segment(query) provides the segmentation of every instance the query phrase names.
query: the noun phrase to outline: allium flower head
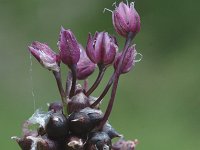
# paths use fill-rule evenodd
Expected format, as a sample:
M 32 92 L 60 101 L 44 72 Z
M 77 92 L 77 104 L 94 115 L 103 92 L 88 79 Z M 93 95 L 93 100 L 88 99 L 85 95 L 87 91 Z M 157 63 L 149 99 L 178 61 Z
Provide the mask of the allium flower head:
M 74 35 L 71 31 L 70 29 L 66 30 L 63 28 L 61 28 L 60 35 L 58 43 L 59 51 L 60 49 L 60 56 L 63 63 L 69 66 L 71 66 L 73 64 L 77 64 L 77 63 L 79 60 L 80 56 L 80 52 L 79 45 Z
M 129 5 L 122 2 L 121 2 L 118 7 L 116 7 L 112 14 L 112 18 L 113 24 L 115 29 L 118 34 L 124 37 L 127 37 L 128 35 L 128 33 L 132 32 L 135 36 L 140 30 L 140 17 L 138 13 L 137 12 L 134 7 L 134 3 L 133 2 Z
M 50 70 L 52 70 L 58 72 L 59 72 L 60 68 L 59 66 L 60 60 L 59 56 L 54 52 L 52 50 L 47 44 L 41 43 L 36 41 L 34 42 L 28 47 L 29 49 L 29 50 L 34 57 L 39 61 L 41 65 Z
M 91 34 L 89 34 L 86 50 L 86 52 L 88 56 L 92 62 L 98 64 L 102 64 L 106 66 L 112 64 L 115 58 L 116 54 L 117 50 L 118 52 L 118 47 L 116 43 L 116 40 L 106 32 L 99 32 L 101 33 L 96 33 L 94 37 L 93 38 Z
M 137 54 L 135 47 L 135 45 L 134 45 L 130 47 L 129 47 L 124 59 L 123 64 L 122 62 L 122 66 L 121 69 L 122 67 L 121 73 L 126 73 L 130 71 L 132 67 L 135 63 L 135 58 Z M 116 70 L 119 64 L 120 60 L 122 56 L 122 51 L 120 54 L 119 52 L 115 61 L 114 66 L 115 70 Z
M 96 67 L 96 66 L 88 57 L 83 47 L 80 44 L 80 58 L 77 64 L 77 78 L 80 80 L 86 79 L 87 77 L 93 73 Z

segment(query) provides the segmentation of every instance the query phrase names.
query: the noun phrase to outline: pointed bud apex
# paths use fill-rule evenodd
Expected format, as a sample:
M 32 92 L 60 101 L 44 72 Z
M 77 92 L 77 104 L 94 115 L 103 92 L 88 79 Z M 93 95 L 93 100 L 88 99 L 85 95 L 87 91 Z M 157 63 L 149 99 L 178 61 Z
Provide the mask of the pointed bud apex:
M 60 35 L 58 43 L 58 45 L 60 52 L 60 56 L 63 63 L 69 66 L 71 66 L 73 64 L 77 64 L 77 63 L 79 60 L 80 56 L 80 52 L 79 45 L 74 35 L 71 31 L 72 30 L 66 30 L 63 28 L 61 28 Z
M 63 114 L 55 113 L 53 114 L 52 114 L 47 123 L 45 129 L 49 138 L 54 139 L 60 139 L 65 138 L 68 134 L 69 130 L 68 129 L 68 122 L 64 115 Z
M 86 50 L 86 52 L 88 56 L 93 63 L 100 64 L 106 66 L 107 66 L 113 63 L 113 62 L 115 58 L 117 50 L 118 52 L 118 47 L 115 42 L 114 38 L 110 36 L 107 32 L 99 32 L 101 33 L 96 33 L 94 37 L 91 36 L 91 34 L 89 34 Z
M 59 66 L 60 62 L 60 58 L 55 54 L 47 44 L 41 43 L 36 41 L 32 43 L 31 46 L 28 47 L 30 52 L 31 52 L 31 53 L 40 63 L 43 67 L 48 69 L 51 70 L 58 72 L 59 72 L 60 68 Z
M 96 66 L 88 57 L 83 47 L 80 44 L 80 58 L 77 64 L 77 77 L 79 80 L 83 80 L 85 79 L 94 72 Z
M 118 7 L 116 7 L 112 14 L 112 18 L 114 27 L 117 33 L 122 36 L 127 38 L 128 34 L 128 33 L 132 32 L 134 36 L 140 31 L 140 17 L 134 7 L 134 2 L 131 2 L 130 5 L 126 4 L 122 2 L 121 2 Z
M 135 47 L 135 45 L 134 45 L 130 47 L 129 47 L 127 52 L 124 58 L 123 63 L 121 67 L 121 73 L 126 73 L 130 71 L 132 67 L 135 63 L 135 58 L 137 53 Z M 114 66 L 115 70 L 116 70 L 122 57 L 121 58 L 122 54 L 123 53 L 119 53 L 115 61 Z

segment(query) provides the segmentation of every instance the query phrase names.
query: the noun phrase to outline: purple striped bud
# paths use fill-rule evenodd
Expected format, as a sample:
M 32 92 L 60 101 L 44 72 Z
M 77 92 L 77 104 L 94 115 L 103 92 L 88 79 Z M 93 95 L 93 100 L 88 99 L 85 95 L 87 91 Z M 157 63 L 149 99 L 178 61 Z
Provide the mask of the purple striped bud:
M 96 66 L 88 57 L 83 47 L 80 44 L 80 58 L 77 64 L 77 77 L 79 80 L 83 80 L 87 78 L 87 77 L 93 73 L 96 67 Z
M 59 65 L 60 63 L 60 59 L 58 55 L 54 52 L 52 50 L 47 44 L 41 43 L 36 41 L 32 43 L 31 46 L 28 47 L 30 52 L 31 52 L 31 53 L 40 63 L 43 67 L 48 69 L 51 70 L 58 72 L 59 72 L 60 69 Z
M 140 17 L 138 13 L 137 12 L 134 7 L 134 3 L 133 2 L 129 5 L 122 2 L 121 2 L 118 7 L 116 7 L 112 14 L 112 18 L 114 27 L 117 33 L 122 36 L 127 38 L 128 34 L 128 33 L 132 32 L 135 36 L 140 30 Z
M 79 60 L 80 56 L 80 52 L 79 45 L 74 35 L 71 31 L 70 29 L 66 30 L 63 28 L 61 28 L 60 35 L 58 43 L 59 51 L 60 49 L 60 56 L 63 63 L 69 66 L 71 66 L 73 64 L 77 64 L 77 63 Z
M 91 34 L 89 34 L 86 50 L 86 52 L 88 56 L 92 62 L 97 64 L 100 65 L 100 64 L 103 65 L 107 66 L 113 63 L 113 62 L 115 58 L 117 50 L 118 52 L 118 47 L 116 43 L 115 44 L 115 39 L 112 37 L 106 32 L 99 32 L 101 33 L 96 33 L 94 37 L 93 38 Z
M 123 61 L 121 68 L 121 73 L 126 73 L 130 71 L 132 67 L 135 63 L 135 58 L 137 54 L 135 47 L 135 45 L 134 45 L 130 47 L 129 47 Z M 122 57 L 122 51 L 120 54 L 119 52 L 114 63 L 114 69 L 116 70 Z

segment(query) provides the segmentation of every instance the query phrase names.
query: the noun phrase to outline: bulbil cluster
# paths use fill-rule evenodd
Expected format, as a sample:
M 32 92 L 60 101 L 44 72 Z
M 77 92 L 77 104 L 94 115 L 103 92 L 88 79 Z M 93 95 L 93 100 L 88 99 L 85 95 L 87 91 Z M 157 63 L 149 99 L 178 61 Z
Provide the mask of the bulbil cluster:
M 134 7 L 134 3 L 128 4 L 121 2 L 112 13 L 112 19 L 115 30 L 119 35 L 125 38 L 125 44 L 123 50 L 120 51 L 118 45 L 116 37 L 112 36 L 106 32 L 97 32 L 93 35 L 89 32 L 87 43 L 85 48 L 79 43 L 71 30 L 61 27 L 58 43 L 59 54 L 56 54 L 46 43 L 34 42 L 28 47 L 30 52 L 43 67 L 51 71 L 55 78 L 62 101 L 57 101 L 48 105 L 48 112 L 43 112 L 40 110 L 36 110 L 32 117 L 27 120 L 23 125 L 23 135 L 21 138 L 13 137 L 18 143 L 22 150 L 112 150 L 134 150 L 138 140 L 130 141 L 125 141 L 122 136 L 110 125 L 108 121 L 114 102 L 119 79 L 120 75 L 128 73 L 135 64 L 137 52 L 132 41 L 140 29 L 140 18 Z M 101 94 L 96 98 L 91 95 L 96 89 L 102 80 L 106 70 L 113 66 L 114 71 Z M 107 93 L 111 88 L 111 95 L 105 112 L 102 112 L 100 108 L 100 104 Z M 64 87 L 63 84 L 61 74 L 61 64 L 66 65 L 69 69 Z M 99 73 L 94 83 L 89 88 L 88 83 L 88 77 L 94 72 L 97 67 L 99 72 Z M 112 138 L 120 137 L 119 141 L 113 144 L 112 143 Z M 31 130 L 31 126 L 35 125 L 37 124 L 37 130 Z M 84 80 L 83 85 L 79 84 L 77 80 Z

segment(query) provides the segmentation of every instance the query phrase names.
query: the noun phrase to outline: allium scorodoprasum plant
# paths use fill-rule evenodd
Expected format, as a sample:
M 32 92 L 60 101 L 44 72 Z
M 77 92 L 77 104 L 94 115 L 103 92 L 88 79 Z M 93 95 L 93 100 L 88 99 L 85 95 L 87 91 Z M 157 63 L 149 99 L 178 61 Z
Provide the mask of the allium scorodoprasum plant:
M 38 109 L 23 125 L 23 135 L 21 138 L 11 137 L 16 140 L 22 150 L 112 150 L 134 150 L 138 140 L 128 141 L 111 126 L 108 121 L 115 99 L 116 92 L 118 85 L 119 77 L 123 74 L 127 73 L 135 66 L 137 52 L 135 46 L 132 42 L 137 33 L 140 31 L 140 18 L 134 7 L 134 3 L 126 4 L 122 2 L 112 12 L 112 20 L 115 31 L 121 36 L 125 38 L 125 44 L 123 50 L 119 50 L 117 39 L 106 32 L 97 32 L 93 35 L 89 33 L 87 43 L 85 48 L 79 43 L 71 30 L 61 27 L 58 43 L 59 52 L 57 55 L 47 44 L 34 41 L 28 48 L 30 52 L 42 66 L 52 72 L 56 80 L 62 102 L 57 101 L 50 104 L 47 112 L 44 112 Z M 104 89 L 97 98 L 92 96 L 92 94 L 96 89 L 103 78 L 105 71 L 113 66 L 114 67 L 114 71 Z M 62 84 L 60 64 L 66 65 L 69 69 L 65 86 Z M 110 99 L 108 103 L 106 111 L 102 112 L 100 108 L 100 104 L 107 93 L 111 89 Z M 94 71 L 98 67 L 99 73 L 95 81 L 89 89 L 88 87 L 88 78 Z M 37 130 L 31 130 L 30 127 L 35 124 L 39 125 Z M 121 138 L 116 143 L 112 144 L 112 139 L 116 137 Z M 78 80 L 84 80 L 84 85 L 82 86 L 78 84 Z

